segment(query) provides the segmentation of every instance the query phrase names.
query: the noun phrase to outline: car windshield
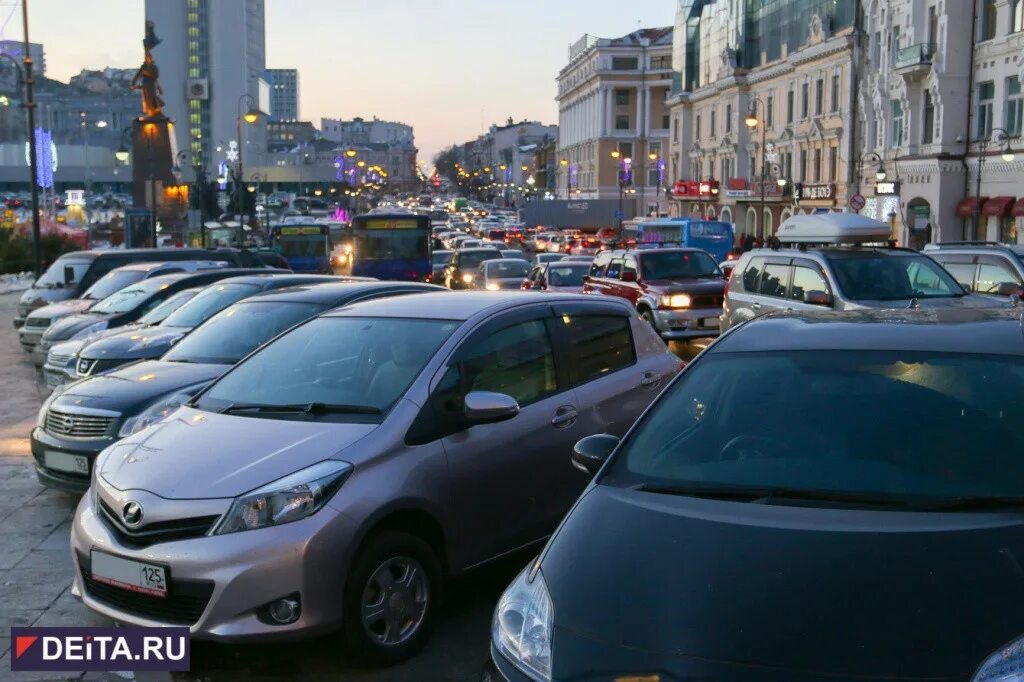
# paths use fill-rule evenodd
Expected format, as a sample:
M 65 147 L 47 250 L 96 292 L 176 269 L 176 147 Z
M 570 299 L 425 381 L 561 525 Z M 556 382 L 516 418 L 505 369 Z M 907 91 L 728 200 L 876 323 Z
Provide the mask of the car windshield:
M 502 250 L 501 254 L 503 258 L 514 259 L 525 259 L 525 254 L 523 251 L 515 250 Z
M 232 406 L 294 406 L 298 405 L 355 406 L 350 412 L 339 409 L 333 416 L 340 420 L 349 420 L 358 415 L 376 420 L 400 398 L 437 349 L 460 324 L 453 321 L 388 318 L 321 317 L 301 326 L 267 346 L 216 383 L 201 399 L 199 408 L 219 411 Z M 272 416 L 268 410 L 254 413 Z
M 272 301 L 243 301 L 223 310 L 184 338 L 161 359 L 168 361 L 217 364 L 234 364 L 257 347 L 287 329 L 321 312 L 326 307 L 322 304 Z
M 93 261 L 83 260 L 65 259 L 61 258 L 54 262 L 35 282 L 33 286 L 44 288 L 53 288 L 65 286 L 73 286 L 80 282 Z M 72 276 L 71 282 L 66 282 L 65 276 L 66 269 Z
M 529 262 L 509 259 L 506 259 L 501 261 L 486 263 L 486 273 L 489 278 L 524 278 L 529 274 L 530 266 Z
M 189 289 L 180 292 L 172 296 L 148 313 L 139 319 L 139 324 L 150 325 L 155 325 L 161 323 L 170 315 L 192 299 L 199 293 L 200 289 Z
M 259 292 L 259 288 L 255 285 L 235 283 L 223 283 L 209 286 L 198 295 L 188 304 L 167 318 L 164 326 L 193 328 L 203 323 L 213 315 L 235 302 Z
M 169 282 L 161 278 L 152 278 L 123 289 L 97 303 L 90 311 L 97 313 L 124 313 L 135 309 L 144 303 L 154 294 L 170 286 Z
M 115 269 L 101 278 L 88 289 L 83 295 L 83 299 L 102 300 L 128 286 L 145 279 L 148 273 L 140 270 L 129 270 Z
M 432 262 L 434 266 L 439 266 L 446 265 L 451 262 L 454 253 L 450 251 L 434 251 L 432 255 Z
M 675 278 L 694 278 L 721 277 L 722 273 L 712 258 L 702 251 L 672 251 L 659 253 L 644 253 L 640 259 L 641 271 L 644 279 L 653 280 Z
M 327 237 L 322 234 L 311 234 L 307 235 L 289 235 L 279 237 L 276 242 L 276 248 L 280 254 L 286 258 L 307 258 L 326 257 L 327 249 Z
M 552 264 L 548 268 L 548 281 L 551 286 L 562 287 L 582 287 L 584 276 L 588 274 L 590 267 L 586 263 L 573 265 L 567 263 L 562 264 Z
M 847 254 L 829 259 L 839 287 L 843 294 L 851 300 L 903 300 L 915 298 L 936 298 L 962 296 L 966 294 L 952 276 L 928 257 L 911 254 L 865 254 Z
M 841 351 L 714 353 L 695 363 L 664 395 L 627 440 L 611 466 L 608 481 L 618 485 L 658 488 L 746 488 L 881 496 L 911 502 L 920 498 L 1024 497 L 1024 431 L 1019 427 L 1024 419 L 1024 359 L 1014 356 L 898 351 Z
M 476 268 L 486 260 L 501 258 L 500 251 L 494 250 L 464 251 L 460 253 L 459 264 L 459 268 Z

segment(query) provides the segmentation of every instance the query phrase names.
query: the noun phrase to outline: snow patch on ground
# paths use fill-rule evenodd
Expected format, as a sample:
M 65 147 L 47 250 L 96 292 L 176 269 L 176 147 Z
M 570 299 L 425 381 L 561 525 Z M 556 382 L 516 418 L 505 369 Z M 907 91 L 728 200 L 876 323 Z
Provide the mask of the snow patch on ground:
M 6 274 L 0 275 L 0 295 L 15 292 L 22 291 L 30 288 L 34 280 L 32 271 L 16 274 Z

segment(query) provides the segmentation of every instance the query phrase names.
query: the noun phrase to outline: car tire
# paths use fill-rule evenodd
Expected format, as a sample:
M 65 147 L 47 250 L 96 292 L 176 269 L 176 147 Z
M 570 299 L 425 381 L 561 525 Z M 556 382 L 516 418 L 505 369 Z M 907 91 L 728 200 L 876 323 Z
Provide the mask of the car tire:
M 443 575 L 437 555 L 425 541 L 411 534 L 395 531 L 382 531 L 369 538 L 355 558 L 344 591 L 343 640 L 350 655 L 367 662 L 380 665 L 392 665 L 411 658 L 425 646 L 436 623 L 443 591 Z

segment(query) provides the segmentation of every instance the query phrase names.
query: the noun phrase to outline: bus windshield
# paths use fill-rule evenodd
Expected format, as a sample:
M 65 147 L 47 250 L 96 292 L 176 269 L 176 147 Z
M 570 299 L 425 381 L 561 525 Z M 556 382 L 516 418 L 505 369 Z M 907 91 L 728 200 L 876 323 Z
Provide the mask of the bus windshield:
M 352 220 L 353 249 L 352 254 L 352 275 L 372 277 L 388 280 L 423 281 L 433 272 L 431 253 L 431 227 L 429 215 L 387 214 L 378 214 L 358 216 Z

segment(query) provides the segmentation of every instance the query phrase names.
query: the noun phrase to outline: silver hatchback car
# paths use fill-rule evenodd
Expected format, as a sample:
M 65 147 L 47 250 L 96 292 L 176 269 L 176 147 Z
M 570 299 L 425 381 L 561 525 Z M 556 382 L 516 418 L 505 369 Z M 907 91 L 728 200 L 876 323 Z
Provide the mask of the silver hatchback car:
M 128 624 L 186 624 L 196 638 L 226 640 L 290 636 L 338 628 L 352 652 L 385 664 L 411 656 L 425 643 L 436 617 L 443 579 L 548 537 L 585 485 L 566 457 L 580 436 L 601 432 L 622 436 L 681 365 L 626 301 L 559 294 L 473 292 L 428 294 L 353 304 L 304 323 L 250 356 L 167 419 L 111 446 L 98 457 L 90 490 L 76 510 L 71 541 L 76 571 L 73 593 L 96 611 Z

